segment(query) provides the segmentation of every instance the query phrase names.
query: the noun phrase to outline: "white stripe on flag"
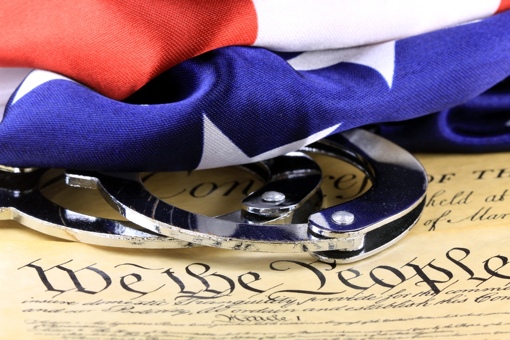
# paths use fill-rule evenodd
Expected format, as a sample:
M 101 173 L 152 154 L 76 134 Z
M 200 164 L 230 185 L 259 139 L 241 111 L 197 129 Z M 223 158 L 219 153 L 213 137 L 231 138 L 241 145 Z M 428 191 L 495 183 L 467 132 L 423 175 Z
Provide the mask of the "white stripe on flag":
M 399 39 L 451 26 L 486 17 L 495 13 L 499 6 L 501 0 L 437 0 L 417 1 L 395 0 L 252 0 L 257 13 L 258 25 L 258 33 L 255 45 L 279 51 L 291 51 L 298 52 L 322 49 L 334 49 L 372 44 Z

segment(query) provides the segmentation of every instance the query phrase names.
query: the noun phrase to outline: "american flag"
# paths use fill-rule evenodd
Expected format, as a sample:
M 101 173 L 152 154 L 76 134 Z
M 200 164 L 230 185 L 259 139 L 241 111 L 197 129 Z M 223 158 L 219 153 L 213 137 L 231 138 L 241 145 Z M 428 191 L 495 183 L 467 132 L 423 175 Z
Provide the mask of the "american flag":
M 438 149 L 451 142 L 445 150 L 510 148 L 509 100 L 494 99 L 496 94 L 505 99 L 509 90 L 504 81 L 510 71 L 510 1 L 363 1 L 252 0 L 212 1 L 109 1 L 65 2 L 50 0 L 42 2 L 17 1 L 0 3 L 0 18 L 5 32 L 1 37 L 0 66 L 36 68 L 18 86 L 17 77 L 26 73 L 25 69 L 7 68 L 2 69 L 0 92 L 6 98 L 4 115 L 0 127 L 0 163 L 15 166 L 72 168 L 113 171 L 147 171 L 188 170 L 254 162 L 289 152 L 333 133 L 368 125 L 377 127 L 381 133 L 410 146 L 431 145 L 428 140 L 436 141 Z M 462 131 L 468 131 L 475 139 L 464 138 Z M 483 105 L 489 105 L 493 110 L 487 115 Z

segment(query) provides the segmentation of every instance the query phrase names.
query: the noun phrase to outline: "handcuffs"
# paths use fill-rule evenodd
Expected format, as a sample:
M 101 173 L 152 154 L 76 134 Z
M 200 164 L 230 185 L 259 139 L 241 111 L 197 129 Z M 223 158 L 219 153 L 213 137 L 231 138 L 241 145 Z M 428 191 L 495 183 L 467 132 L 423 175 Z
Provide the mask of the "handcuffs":
M 424 207 L 427 177 L 422 165 L 409 153 L 396 145 L 366 130 L 355 129 L 328 137 L 294 152 L 270 160 L 242 166 L 246 170 L 252 172 L 264 180 L 264 185 L 242 201 L 242 209 L 221 216 L 211 217 L 191 212 L 166 203 L 148 191 L 138 173 L 114 173 L 66 171 L 65 180 L 67 185 L 99 190 L 104 199 L 129 222 L 91 216 L 67 209 L 51 201 L 40 192 L 40 181 L 45 169 L 4 168 L 0 173 L 0 219 L 11 219 L 37 231 L 63 239 L 104 246 L 135 248 L 184 248 L 202 246 L 257 252 L 281 252 L 288 253 L 307 252 L 321 261 L 345 263 L 362 259 L 385 249 L 400 240 L 417 221 Z M 308 153 L 318 153 L 348 162 L 363 172 L 372 181 L 372 187 L 362 195 L 350 201 L 320 210 L 322 195 L 320 187 L 323 175 L 320 168 Z

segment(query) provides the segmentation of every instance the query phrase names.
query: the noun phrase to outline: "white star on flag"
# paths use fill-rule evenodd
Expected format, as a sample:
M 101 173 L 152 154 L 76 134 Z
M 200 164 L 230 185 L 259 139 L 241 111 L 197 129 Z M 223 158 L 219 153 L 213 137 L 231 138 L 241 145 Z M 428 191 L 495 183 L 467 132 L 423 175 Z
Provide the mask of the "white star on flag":
M 343 62 L 355 63 L 372 68 L 379 72 L 385 80 L 390 88 L 392 87 L 395 64 L 395 41 L 391 41 L 385 43 L 346 49 L 322 50 L 305 52 L 287 61 L 295 70 L 304 71 L 314 70 L 324 68 Z
M 202 169 L 213 168 L 223 166 L 252 163 L 282 155 L 298 149 L 325 137 L 337 129 L 342 124 L 337 124 L 311 135 L 307 138 L 290 143 L 262 153 L 253 157 L 248 156 L 236 145 L 204 114 L 203 151 L 201 160 L 197 169 Z

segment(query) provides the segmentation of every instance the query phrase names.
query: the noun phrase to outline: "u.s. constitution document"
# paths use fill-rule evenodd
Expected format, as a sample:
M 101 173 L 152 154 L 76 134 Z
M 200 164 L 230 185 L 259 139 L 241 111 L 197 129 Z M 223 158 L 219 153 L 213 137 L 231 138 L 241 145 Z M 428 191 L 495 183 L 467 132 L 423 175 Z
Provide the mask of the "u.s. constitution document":
M 151 250 L 108 248 L 61 240 L 40 234 L 13 221 L 0 221 L 0 300 L 0 333 L 2 338 L 45 339 L 344 339 L 426 339 L 439 338 L 510 339 L 510 153 L 476 155 L 418 155 L 429 175 L 429 187 L 423 215 L 412 230 L 398 243 L 375 256 L 350 264 L 331 264 L 319 262 L 308 254 L 254 253 L 199 247 L 187 249 Z M 227 170 L 146 176 L 146 186 L 160 197 L 184 208 L 211 215 L 221 214 L 238 208 L 240 198 L 260 185 L 260 181 L 239 168 Z M 326 204 L 334 204 L 363 193 L 371 185 L 361 173 L 350 165 L 340 166 L 337 161 L 318 157 L 324 171 L 323 188 Z M 54 180 L 44 193 L 56 202 L 74 210 L 106 217 L 117 217 L 94 190 L 70 189 Z

